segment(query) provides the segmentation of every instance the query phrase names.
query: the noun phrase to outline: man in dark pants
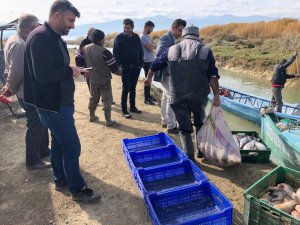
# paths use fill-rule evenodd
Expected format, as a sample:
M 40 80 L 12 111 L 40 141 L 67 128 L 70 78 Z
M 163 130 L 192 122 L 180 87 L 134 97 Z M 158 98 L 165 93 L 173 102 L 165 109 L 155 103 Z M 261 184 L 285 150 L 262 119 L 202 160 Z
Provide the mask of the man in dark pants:
M 19 19 L 18 24 L 17 33 L 9 38 L 6 43 L 4 50 L 5 62 L 5 71 L 8 76 L 6 84 L 0 92 L 7 97 L 13 94 L 16 94 L 20 104 L 25 111 L 25 115 L 27 123 L 27 128 L 25 140 L 26 144 L 26 165 L 27 169 L 41 169 L 50 168 L 51 164 L 40 159 L 51 154 L 48 147 L 49 141 L 48 130 L 41 122 L 36 109 L 33 105 L 27 104 L 23 101 L 24 97 L 23 92 L 24 66 L 24 53 L 26 40 L 31 31 L 38 26 L 38 20 L 36 16 L 28 14 L 24 14 Z
M 293 63 L 296 58 L 298 54 L 296 51 L 293 56 L 288 60 L 284 59 L 278 64 L 274 67 L 274 71 L 272 79 L 272 92 L 273 94 L 271 103 L 274 108 L 276 105 L 276 111 L 278 112 L 282 112 L 282 107 L 283 103 L 282 96 L 282 89 L 283 89 L 287 79 L 296 78 L 300 77 L 300 75 L 287 74 L 286 69 Z
M 146 78 L 150 67 L 151 62 L 154 61 L 155 58 L 154 53 L 155 46 L 152 41 L 149 35 L 152 32 L 155 25 L 154 24 L 152 21 L 147 21 L 144 26 L 144 30 L 142 34 L 140 34 L 140 39 L 142 44 L 144 55 L 144 61 L 143 68 L 145 72 L 145 76 Z M 154 102 L 152 101 L 156 101 L 150 94 L 150 86 L 144 86 L 144 102 L 145 104 L 154 105 Z
M 43 124 L 51 130 L 52 141 L 51 146 L 51 161 L 56 189 L 59 190 L 68 187 L 74 201 L 80 201 L 86 203 L 94 203 L 100 200 L 100 195 L 95 195 L 93 191 L 88 188 L 80 172 L 79 159 L 81 149 L 80 142 L 74 122 L 74 96 L 75 86 L 73 77 L 77 77 L 83 72 L 88 71 L 69 66 L 70 60 L 66 44 L 60 36 L 67 35 L 70 29 L 73 29 L 76 18 L 80 16 L 79 12 L 68 0 L 55 0 L 50 9 L 48 22 L 34 30 L 29 36 L 26 43 L 25 53 L 24 76 L 24 101 L 37 107 L 38 113 Z
M 183 149 L 191 160 L 194 160 L 194 148 L 191 135 L 193 132 L 193 128 L 191 118 L 191 113 L 193 113 L 194 125 L 196 128 L 196 135 L 203 124 L 203 121 L 205 117 L 205 110 L 208 100 L 208 95 L 211 87 L 214 94 L 213 105 L 220 106 L 218 78 L 219 78 L 218 71 L 215 65 L 215 60 L 211 50 L 207 46 L 203 44 L 199 38 L 199 27 L 190 26 L 183 29 L 182 34 L 183 40 L 179 43 L 171 47 L 167 50 L 151 64 L 150 70 L 146 79 L 145 80 L 145 86 L 150 84 L 155 71 L 157 71 L 168 66 L 170 77 L 170 96 L 171 106 L 174 111 L 176 119 L 179 125 L 180 137 Z M 198 157 L 202 157 L 199 153 Z
M 138 35 L 133 32 L 134 24 L 131 19 L 124 19 L 123 24 L 124 32 L 119 34 L 114 41 L 113 53 L 117 62 L 121 67 L 122 71 L 122 91 L 121 100 L 122 114 L 126 119 L 130 119 L 132 117 L 127 110 L 127 102 L 128 94 L 129 92 L 130 112 L 137 113 L 141 113 L 141 111 L 137 109 L 135 100 L 136 96 L 136 87 L 140 71 L 143 65 L 143 51 L 140 39 Z

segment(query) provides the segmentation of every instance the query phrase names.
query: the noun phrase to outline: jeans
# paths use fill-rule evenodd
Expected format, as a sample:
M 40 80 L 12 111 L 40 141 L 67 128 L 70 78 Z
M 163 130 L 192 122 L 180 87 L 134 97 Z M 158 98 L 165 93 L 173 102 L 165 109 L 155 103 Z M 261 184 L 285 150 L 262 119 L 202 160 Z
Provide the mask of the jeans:
M 151 100 L 150 97 L 151 97 L 150 94 L 150 85 L 148 86 L 144 86 L 144 100 L 147 101 Z M 150 68 L 151 62 L 145 62 L 143 66 L 143 68 L 145 72 L 145 79 L 147 76 L 148 72 Z
M 176 126 L 177 125 L 175 115 L 170 105 L 170 101 L 169 82 L 169 76 L 164 74 L 162 78 L 161 84 L 162 84 L 163 95 L 161 103 L 161 116 L 162 124 L 167 124 L 167 129 L 174 129 Z
M 38 109 L 41 120 L 51 131 L 52 142 L 51 143 L 51 158 L 50 156 L 54 176 L 54 180 L 56 184 L 61 184 L 67 180 L 69 191 L 73 194 L 78 192 L 84 187 L 85 183 L 83 178 L 80 172 L 79 162 L 79 158 L 81 149 L 79 138 L 76 130 L 75 123 L 73 116 L 74 112 L 74 105 L 70 105 L 72 106 L 60 107 L 59 113 Z
M 36 164 L 40 159 L 44 155 L 48 154 L 49 149 L 48 148 L 49 142 L 48 131 L 47 127 L 44 126 L 40 120 L 40 118 L 36 109 L 35 106 L 28 104 L 24 103 L 23 99 L 19 98 L 18 99 L 18 100 L 20 104 L 25 111 L 25 115 L 27 124 L 26 123 L 27 128 L 25 140 L 26 144 L 26 166 L 32 166 Z
M 129 92 L 129 97 L 130 107 L 135 107 L 136 89 L 136 87 L 138 79 L 140 72 L 141 69 L 137 66 L 123 66 L 122 69 L 122 86 L 121 103 L 122 111 L 125 112 L 127 111 L 127 102 L 128 94 Z

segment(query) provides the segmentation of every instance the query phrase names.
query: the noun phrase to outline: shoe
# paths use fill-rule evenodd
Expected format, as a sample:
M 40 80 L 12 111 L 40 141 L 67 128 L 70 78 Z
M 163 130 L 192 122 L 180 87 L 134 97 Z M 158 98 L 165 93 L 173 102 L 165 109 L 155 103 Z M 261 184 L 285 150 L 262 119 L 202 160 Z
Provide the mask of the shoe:
M 51 150 L 48 148 L 43 152 L 41 154 L 41 158 L 47 157 L 51 156 L 50 155 Z
M 152 95 L 151 97 L 150 95 L 149 100 L 154 102 L 157 101 Z
M 78 193 L 74 194 L 72 194 L 72 200 L 77 202 L 81 202 L 89 204 L 97 203 L 101 198 L 101 196 L 99 195 L 95 195 L 92 189 L 90 189 L 86 187 L 83 188 L 85 189 L 80 190 Z
M 127 112 L 129 111 L 123 111 L 122 114 L 123 117 L 127 119 L 131 119 L 132 117 L 132 115 Z
M 167 124 L 161 124 L 162 128 L 167 128 Z
M 109 120 L 111 121 L 105 122 L 105 126 L 107 127 L 111 127 L 117 124 L 118 123 L 114 120 Z
M 68 187 L 67 181 L 65 180 L 59 183 L 55 183 L 55 190 L 57 191 L 61 191 Z
M 149 100 L 144 100 L 144 103 L 150 105 L 155 105 L 155 103 L 153 101 Z
M 167 129 L 167 133 L 172 134 L 178 134 L 179 132 L 178 127 L 177 129 L 177 125 L 175 128 L 171 129 Z
M 143 112 L 140 110 L 138 110 L 135 106 L 130 108 L 130 112 L 137 113 L 137 114 L 141 114 Z
M 52 168 L 51 167 L 51 163 L 40 160 L 37 162 L 37 163 L 31 166 L 26 166 L 28 170 L 44 169 Z
M 89 121 L 92 122 L 99 120 L 99 117 L 97 116 L 90 116 L 90 117 Z
M 197 157 L 198 158 L 204 158 L 204 157 L 203 153 L 198 150 Z

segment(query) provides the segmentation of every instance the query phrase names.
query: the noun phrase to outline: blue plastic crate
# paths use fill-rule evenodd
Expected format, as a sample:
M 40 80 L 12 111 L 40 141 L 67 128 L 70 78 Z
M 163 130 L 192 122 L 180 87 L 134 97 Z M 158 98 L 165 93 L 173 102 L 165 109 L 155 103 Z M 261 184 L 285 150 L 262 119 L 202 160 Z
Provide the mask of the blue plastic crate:
M 123 139 L 123 150 L 125 153 L 135 151 L 135 152 L 153 149 L 155 148 L 159 148 L 168 146 L 170 144 L 174 144 L 174 142 L 169 136 L 164 133 L 158 133 L 158 134 L 131 139 Z
M 159 193 L 152 193 L 146 196 L 146 202 L 153 225 L 228 225 L 232 224 L 232 213 L 233 207 L 230 201 L 210 182 L 203 182 L 202 184 L 171 191 Z
M 185 153 L 175 145 L 173 144 L 174 145 L 169 145 L 166 147 L 144 151 L 139 152 L 132 151 L 134 152 L 125 153 L 129 166 L 133 174 L 135 173 L 137 169 L 142 169 L 152 167 L 156 167 L 168 164 L 173 163 L 179 162 L 184 159 L 188 159 Z
M 136 176 L 139 189 L 144 196 L 152 192 L 160 192 L 188 185 L 199 184 L 204 181 L 207 181 L 208 179 L 204 173 L 190 160 L 183 160 L 182 162 L 174 164 L 170 164 L 162 167 L 157 168 L 153 168 L 141 169 L 137 170 L 137 176 Z

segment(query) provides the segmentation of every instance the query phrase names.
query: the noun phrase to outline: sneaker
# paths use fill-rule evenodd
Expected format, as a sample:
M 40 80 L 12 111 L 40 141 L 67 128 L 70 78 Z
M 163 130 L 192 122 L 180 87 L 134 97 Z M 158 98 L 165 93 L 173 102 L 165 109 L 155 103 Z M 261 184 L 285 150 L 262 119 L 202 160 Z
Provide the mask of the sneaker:
M 101 196 L 99 195 L 95 195 L 92 189 L 90 189 L 86 187 L 83 188 L 85 189 L 80 190 L 78 193 L 74 194 L 72 194 L 72 200 L 77 202 L 81 202 L 89 204 L 97 203 L 100 200 Z
M 132 115 L 127 112 L 129 111 L 123 111 L 122 114 L 123 117 L 127 119 L 131 119 L 132 117 Z
M 141 114 L 143 112 L 140 110 L 138 110 L 135 106 L 130 108 L 130 112 L 137 113 L 137 114 Z
M 150 105 L 155 105 L 155 103 L 153 101 L 149 100 L 144 100 L 144 103 Z
M 37 163 L 31 166 L 26 166 L 28 170 L 44 169 L 52 168 L 51 167 L 51 163 L 40 160 L 37 162 Z
M 202 152 L 198 150 L 197 157 L 198 158 L 203 158 L 204 156 Z
M 64 181 L 57 183 L 55 183 L 55 190 L 57 191 L 61 191 L 68 187 L 67 181 L 65 179 Z
M 179 128 L 178 130 L 177 125 L 175 128 L 171 129 L 167 129 L 167 133 L 172 134 L 179 134 Z
M 105 126 L 108 127 L 110 127 L 116 125 L 117 122 L 115 120 L 111 120 L 107 122 L 105 122 Z

